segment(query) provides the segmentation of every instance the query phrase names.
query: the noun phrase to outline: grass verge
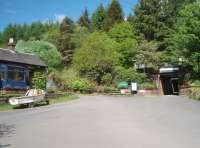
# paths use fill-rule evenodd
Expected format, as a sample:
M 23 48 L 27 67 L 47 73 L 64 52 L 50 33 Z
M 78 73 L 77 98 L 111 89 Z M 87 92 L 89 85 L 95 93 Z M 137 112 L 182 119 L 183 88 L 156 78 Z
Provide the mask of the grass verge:
M 0 111 L 4 111 L 14 109 L 12 108 L 14 107 L 9 104 L 0 104 Z
M 54 104 L 66 102 L 74 100 L 79 98 L 78 96 L 71 94 L 65 94 L 61 96 L 55 98 L 49 99 L 49 104 Z M 0 104 L 0 111 L 5 111 L 15 109 L 19 109 L 26 108 L 28 107 L 24 105 L 22 106 L 13 106 L 9 104 Z M 44 106 L 46 105 L 46 102 L 41 102 L 39 103 L 38 103 L 34 105 L 35 107 Z
M 78 96 L 71 94 L 65 94 L 56 98 L 50 99 L 50 104 L 55 104 L 64 102 L 69 101 L 71 101 L 80 98 Z

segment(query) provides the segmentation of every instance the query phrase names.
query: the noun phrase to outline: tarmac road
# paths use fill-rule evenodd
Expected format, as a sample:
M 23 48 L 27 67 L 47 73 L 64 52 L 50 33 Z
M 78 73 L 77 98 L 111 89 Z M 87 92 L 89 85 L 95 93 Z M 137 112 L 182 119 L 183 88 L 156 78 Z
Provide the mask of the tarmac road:
M 80 96 L 80 99 L 71 102 L 36 108 L 10 111 L 0 113 L 0 147 L 19 148 L 200 148 L 200 102 L 182 98 L 175 96 L 147 97 L 131 97 L 97 96 Z

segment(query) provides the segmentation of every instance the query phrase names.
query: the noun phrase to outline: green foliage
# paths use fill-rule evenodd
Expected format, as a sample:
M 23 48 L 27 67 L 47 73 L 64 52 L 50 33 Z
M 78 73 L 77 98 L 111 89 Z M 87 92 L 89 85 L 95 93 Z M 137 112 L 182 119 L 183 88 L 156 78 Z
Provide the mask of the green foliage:
M 36 89 L 46 89 L 46 79 L 45 72 L 41 72 L 37 71 L 35 72 L 34 72 L 32 80 L 32 87 Z
M 139 89 L 157 89 L 157 87 L 155 83 L 150 82 L 147 82 L 143 83 L 139 85 Z
M 62 71 L 55 71 L 50 74 L 50 76 L 59 86 L 64 88 L 69 89 L 72 82 L 78 79 L 79 79 L 79 77 L 78 73 L 75 69 L 71 68 L 67 69 L 63 69 Z
M 61 87 L 73 90 L 83 90 L 88 88 L 91 83 L 90 81 L 109 86 L 114 82 L 117 83 L 121 81 L 144 83 L 141 86 L 145 88 L 153 88 L 154 86 L 148 79 L 145 74 L 138 73 L 133 67 L 136 65 L 140 66 L 144 66 L 144 72 L 146 67 L 153 67 L 156 71 L 160 66 L 167 65 L 176 65 L 184 64 L 190 71 L 193 79 L 200 78 L 200 4 L 194 0 L 139 0 L 135 8 L 133 13 L 128 16 L 127 21 L 125 21 L 123 11 L 118 0 L 113 0 L 106 8 L 101 4 L 92 15 L 91 20 L 87 9 L 85 9 L 77 24 L 67 17 L 61 23 L 49 22 L 44 23 L 40 22 L 34 22 L 30 24 L 9 24 L 0 34 L 0 46 L 5 47 L 10 37 L 14 38 L 15 42 L 19 41 L 16 48 L 18 52 L 23 52 L 36 54 L 40 56 L 50 68 L 52 72 L 55 68 L 59 67 L 63 61 L 66 69 L 52 74 L 57 83 L 59 83 Z M 180 63 L 180 57 L 182 60 Z
M 72 39 L 74 31 L 74 27 L 75 27 L 73 22 L 70 18 L 66 17 L 62 22 L 60 25 L 60 29 L 58 41 L 58 46 L 59 44 L 58 48 L 60 52 L 62 55 L 64 62 L 65 65 L 68 66 L 71 64 L 75 48 L 75 44 L 72 41 Z
M 185 6 L 180 12 L 176 25 L 176 29 L 172 35 L 169 39 L 170 47 L 169 45 L 169 50 L 172 55 L 174 55 L 174 59 L 176 59 L 176 62 L 181 56 L 183 59 L 183 64 L 189 68 L 191 69 L 193 76 L 197 78 L 200 77 L 200 26 L 200 3 L 196 2 Z
M 51 75 L 51 76 L 57 84 L 61 87 L 63 86 L 64 90 L 65 89 L 76 91 L 81 91 L 88 92 L 92 91 L 93 87 L 93 85 L 90 81 L 85 78 L 81 78 L 78 73 L 76 69 L 70 68 L 69 69 L 65 69 L 59 72 L 58 71 L 52 74 Z
M 134 30 L 132 25 L 128 22 L 124 22 L 117 24 L 114 26 L 113 27 L 109 32 L 110 37 L 114 39 L 116 41 L 120 43 L 122 43 L 124 40 L 132 38 L 132 40 L 135 36 L 134 35 Z
M 118 92 L 119 91 L 118 88 L 111 86 L 104 86 L 103 89 L 104 94 L 105 93 L 109 93 Z
M 200 87 L 193 87 L 190 89 L 189 96 L 191 99 L 200 100 Z
M 112 1 L 108 8 L 106 17 L 105 22 L 105 26 L 106 30 L 108 30 L 114 26 L 114 25 L 123 21 L 124 20 L 124 16 L 123 11 L 120 4 L 118 0 L 112 0 Z
M 158 48 L 156 43 L 154 42 L 143 41 L 143 42 L 139 44 L 138 50 L 136 56 L 136 63 L 139 65 L 144 65 L 144 69 L 146 67 L 153 67 L 154 69 L 158 69 L 160 62 L 159 63 L 160 55 L 158 51 L 157 53 L 157 48 Z
M 5 46 L 2 44 L 4 44 L 3 39 L 3 35 L 1 31 L 0 34 L 0 47 L 1 47 Z
M 39 40 L 43 39 L 43 34 L 47 33 L 45 32 L 50 32 L 52 30 L 59 27 L 57 23 L 48 22 L 44 23 L 38 22 L 34 22 L 29 25 L 25 24 L 20 24 L 18 25 L 14 24 L 10 24 L 6 27 L 2 33 L 2 37 L 0 37 L 0 41 L 1 39 L 4 45 L 7 45 L 9 38 L 13 37 L 16 42 L 20 40 L 26 40 L 24 41 L 31 40 Z
M 90 22 L 89 14 L 87 9 L 85 9 L 82 15 L 79 19 L 78 24 L 79 22 L 80 26 L 88 28 L 88 29 L 91 28 L 91 20 Z
M 136 70 L 131 68 L 127 69 L 123 67 L 119 66 L 115 67 L 115 82 L 118 83 L 122 81 L 127 81 L 128 83 L 132 83 L 130 82 L 134 81 L 140 84 L 146 82 L 148 82 L 149 81 L 146 75 L 145 74 L 136 72 Z
M 166 44 L 165 38 L 167 38 L 173 29 L 175 24 L 177 15 L 179 10 L 184 4 L 188 2 L 188 0 L 164 0 L 163 1 L 157 0 L 140 0 L 138 4 L 136 6 L 134 10 L 135 15 L 133 19 L 133 23 L 136 29 L 137 34 L 143 36 L 147 41 L 155 40 L 159 42 L 159 49 L 161 50 L 165 50 L 167 45 Z M 189 0 L 189 1 L 193 1 L 191 0 Z
M 91 82 L 84 78 L 80 78 L 72 82 L 70 88 L 75 91 L 88 92 L 92 92 L 92 91 L 94 87 Z
M 117 42 L 119 43 L 119 48 L 118 52 L 122 55 L 121 58 L 121 62 L 123 66 L 128 67 L 132 67 L 134 65 L 134 61 L 137 49 L 137 44 L 136 37 L 134 35 L 134 30 L 132 25 L 128 22 L 123 22 L 119 24 L 117 24 L 108 32 L 109 36 Z
M 56 68 L 61 65 L 62 59 L 62 58 L 60 54 L 57 50 L 55 46 L 53 44 L 43 41 L 19 41 L 16 47 L 16 51 L 22 53 L 29 53 L 38 55 L 49 67 L 50 69 L 52 68 Z
M 50 30 L 49 30 L 43 34 L 42 39 L 45 41 L 49 42 L 53 44 L 57 47 L 58 47 L 58 43 L 59 33 L 59 29 L 56 25 L 55 27 Z
M 86 76 L 100 84 L 102 76 L 106 73 L 112 73 L 114 67 L 119 61 L 119 57 L 120 55 L 115 51 L 118 47 L 117 43 L 112 40 L 104 33 L 95 32 L 90 35 L 86 39 L 82 44 L 82 47 L 76 50 L 76 52 L 74 56 L 73 63 L 74 67 L 81 73 L 79 74 Z
M 189 85 L 193 87 L 200 87 L 200 80 L 195 80 L 191 82 L 190 83 Z
M 72 37 L 71 40 L 75 45 L 77 47 L 75 48 L 79 48 L 83 45 L 81 45 L 90 33 L 88 29 L 86 27 L 82 27 L 78 25 L 79 26 L 76 26 Z
M 93 14 L 92 17 L 92 26 L 94 30 L 103 30 L 105 29 L 105 25 L 106 11 L 103 5 L 101 3 L 100 5 Z
M 108 73 L 102 76 L 102 78 L 101 83 L 104 84 L 108 86 L 112 84 L 112 78 L 113 80 L 112 75 L 111 73 Z

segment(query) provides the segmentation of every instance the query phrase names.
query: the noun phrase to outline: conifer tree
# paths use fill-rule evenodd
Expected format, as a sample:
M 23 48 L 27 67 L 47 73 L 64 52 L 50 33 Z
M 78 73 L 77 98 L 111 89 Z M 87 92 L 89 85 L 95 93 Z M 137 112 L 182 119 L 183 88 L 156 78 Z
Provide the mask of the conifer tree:
M 61 54 L 63 57 L 64 64 L 67 66 L 70 65 L 72 60 L 75 47 L 75 46 L 71 39 L 72 39 L 72 38 L 74 31 L 74 24 L 72 20 L 70 18 L 66 17 L 62 22 L 60 25 L 59 36 L 58 42 L 59 46 L 59 50 L 61 53 Z
M 120 4 L 118 0 L 112 0 L 112 2 L 108 8 L 106 17 L 105 24 L 106 30 L 108 30 L 114 26 L 114 25 L 123 21 L 124 20 L 124 16 L 123 11 Z
M 106 15 L 106 11 L 103 5 L 101 3 L 99 6 L 93 14 L 92 17 L 92 25 L 93 29 L 98 30 L 103 30 L 104 28 L 105 19 Z
M 87 8 L 86 8 L 83 13 L 81 17 L 79 18 L 78 23 L 83 27 L 85 27 L 89 29 L 91 26 L 91 22 L 89 16 L 89 14 Z
M 165 39 L 166 39 L 174 28 L 174 24 L 175 24 L 179 9 L 185 4 L 190 2 L 194 0 L 140 0 L 138 4 L 136 6 L 134 10 L 135 15 L 133 19 L 133 22 L 136 29 L 137 34 L 142 36 L 146 40 L 150 41 L 154 40 L 159 42 L 159 49 L 165 50 L 166 46 Z

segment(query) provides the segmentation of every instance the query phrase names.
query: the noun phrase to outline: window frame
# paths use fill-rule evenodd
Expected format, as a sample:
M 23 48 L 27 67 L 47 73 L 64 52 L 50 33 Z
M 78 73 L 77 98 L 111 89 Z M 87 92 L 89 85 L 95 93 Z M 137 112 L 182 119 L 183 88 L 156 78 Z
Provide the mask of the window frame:
M 22 67 L 19 66 L 7 65 L 7 80 L 10 81 L 27 82 L 26 81 L 26 69 Z M 23 79 L 17 80 L 16 80 L 9 78 L 9 72 L 14 72 L 15 69 L 17 72 L 17 73 L 21 73 L 22 71 L 23 75 Z

